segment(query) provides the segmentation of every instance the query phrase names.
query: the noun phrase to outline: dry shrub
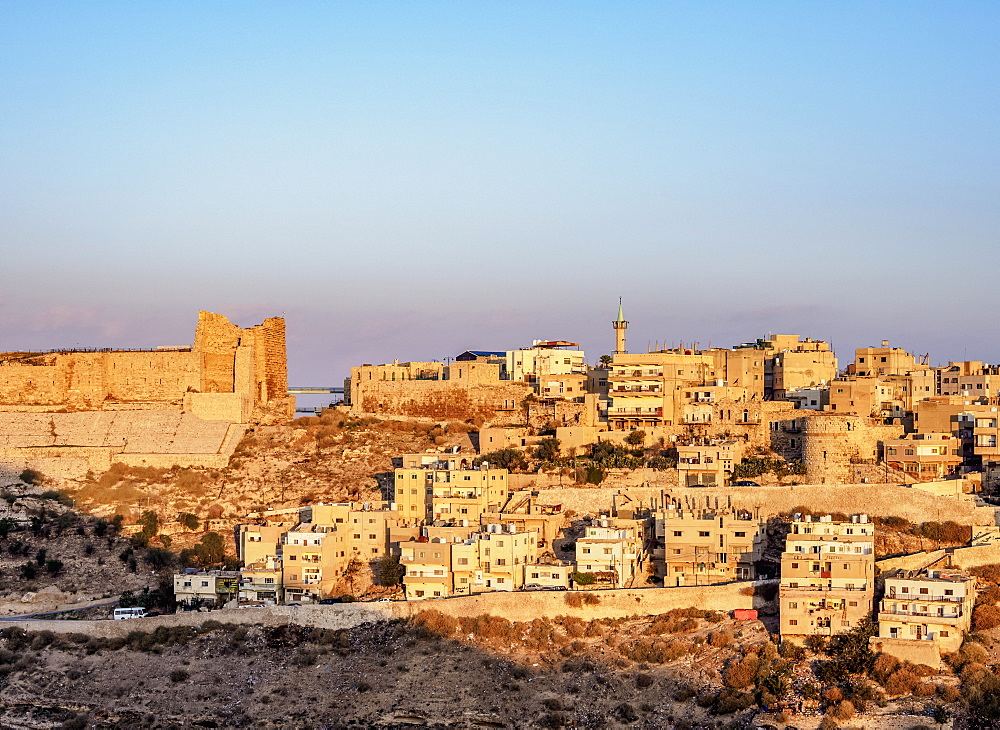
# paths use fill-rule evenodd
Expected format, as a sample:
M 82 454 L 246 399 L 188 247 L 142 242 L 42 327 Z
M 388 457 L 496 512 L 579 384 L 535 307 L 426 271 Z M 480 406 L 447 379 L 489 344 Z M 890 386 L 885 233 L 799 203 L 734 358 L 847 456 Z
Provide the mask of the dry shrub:
M 595 594 L 588 592 L 581 594 L 585 605 L 596 605 L 600 604 L 600 597 Z
M 827 715 L 823 719 L 818 727 L 818 730 L 835 730 L 839 727 L 837 722 L 831 716 Z
M 583 603 L 583 598 L 581 594 L 574 592 L 567 592 L 564 597 L 565 603 L 571 607 L 578 608 L 582 607 Z
M 927 697 L 934 696 L 936 692 L 936 687 L 933 683 L 925 682 L 917 685 L 914 689 L 913 694 L 919 697 Z
M 190 491 L 195 491 L 205 483 L 206 477 L 202 472 L 189 469 L 181 469 L 176 473 L 174 481 L 177 487 Z
M 824 691 L 823 696 L 828 702 L 835 703 L 841 701 L 843 698 L 843 694 L 839 687 L 832 686 Z
M 747 586 L 740 589 L 739 594 L 745 596 L 753 596 L 755 593 L 755 588 L 752 586 Z
M 775 715 L 774 718 L 777 722 L 784 724 L 789 722 L 792 716 L 786 711 L 782 710 Z
M 508 643 L 517 637 L 519 633 L 514 624 L 506 619 L 488 614 L 483 614 L 475 617 L 458 619 L 463 633 L 470 634 L 487 641 L 504 642 Z
M 943 702 L 950 703 L 957 701 L 961 695 L 961 690 L 956 685 L 939 684 L 936 689 L 938 695 Z
M 588 623 L 577 617 L 559 616 L 556 620 L 563 628 L 567 635 L 573 638 L 579 638 L 585 635 Z
M 918 682 L 918 677 L 914 672 L 908 669 L 900 669 L 890 675 L 884 684 L 886 692 L 891 696 L 898 696 L 910 694 L 916 686 Z
M 1000 564 L 989 564 L 971 568 L 968 572 L 978 578 L 981 583 L 995 585 L 1000 584 Z
M 845 721 L 851 720 L 855 716 L 856 712 L 854 705 L 850 700 L 843 700 L 829 710 L 829 714 L 834 718 L 838 720 Z
M 973 630 L 979 631 L 988 630 L 1000 626 L 1000 608 L 994 605 L 988 604 L 980 604 L 974 607 L 972 622 Z
M 724 684 L 728 687 L 738 689 L 749 687 L 753 684 L 758 669 L 759 661 L 756 655 L 748 655 L 748 656 L 732 660 L 726 668 L 723 675 Z
M 733 642 L 733 636 L 727 632 L 722 631 L 718 631 L 712 633 L 709 637 L 708 644 L 713 647 L 723 647 L 731 645 Z
M 459 623 L 457 619 L 453 617 L 436 610 L 424 610 L 413 616 L 411 620 L 414 625 L 422 629 L 426 632 L 442 636 L 452 636 L 459 629 Z
M 894 656 L 882 653 L 877 656 L 871 674 L 879 683 L 884 684 L 888 677 L 898 669 L 901 663 L 899 659 Z

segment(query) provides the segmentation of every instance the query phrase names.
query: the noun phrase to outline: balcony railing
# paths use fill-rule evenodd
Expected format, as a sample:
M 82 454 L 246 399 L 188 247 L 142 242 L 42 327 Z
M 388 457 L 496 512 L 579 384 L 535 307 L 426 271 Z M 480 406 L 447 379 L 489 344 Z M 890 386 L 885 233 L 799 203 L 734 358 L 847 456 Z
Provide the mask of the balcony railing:
M 896 615 L 920 617 L 930 619 L 956 619 L 960 618 L 965 614 L 960 609 L 957 614 L 949 615 L 942 615 L 934 613 L 922 611 L 914 611 L 897 609 L 893 610 L 881 609 L 879 613 L 889 616 Z
M 654 417 L 661 417 L 663 408 L 618 407 L 610 407 L 608 411 L 609 416 Z
M 964 601 L 964 597 L 960 596 L 933 596 L 925 594 L 910 594 L 890 593 L 885 596 L 885 600 L 910 603 L 937 602 L 951 602 L 960 603 Z

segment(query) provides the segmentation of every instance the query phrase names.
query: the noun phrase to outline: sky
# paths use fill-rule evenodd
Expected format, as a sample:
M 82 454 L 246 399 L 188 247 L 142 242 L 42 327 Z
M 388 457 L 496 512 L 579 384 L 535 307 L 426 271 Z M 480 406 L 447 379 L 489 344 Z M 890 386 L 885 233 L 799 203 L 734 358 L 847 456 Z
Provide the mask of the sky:
M 1000 43 L 1000 3 L 992 2 L 447 2 L 34 2 L 0 2 L 0 350 L 190 344 L 199 308 L 219 312 L 245 327 L 279 314 L 287 317 L 289 373 L 292 384 L 338 384 L 357 364 L 443 358 L 471 349 L 510 350 L 544 338 L 580 342 L 591 360 L 613 349 L 612 320 L 623 297 L 632 352 L 657 343 L 729 346 L 777 332 L 830 340 L 845 365 L 854 349 L 887 339 L 936 363 L 965 359 L 1000 361 L 995 312 L 1000 224 Z

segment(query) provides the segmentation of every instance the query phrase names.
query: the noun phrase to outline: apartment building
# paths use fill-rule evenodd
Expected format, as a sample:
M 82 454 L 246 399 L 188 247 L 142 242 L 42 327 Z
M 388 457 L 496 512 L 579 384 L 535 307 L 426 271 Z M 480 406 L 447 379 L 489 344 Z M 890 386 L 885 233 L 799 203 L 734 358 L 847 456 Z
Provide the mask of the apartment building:
M 933 642 L 940 654 L 956 651 L 961 647 L 965 632 L 969 631 L 976 594 L 976 578 L 958 571 L 944 569 L 927 568 L 919 570 L 894 569 L 884 575 L 885 592 L 878 613 L 879 639 L 892 641 L 882 641 L 882 650 L 908 660 L 907 649 L 914 642 Z
M 680 406 L 685 400 L 680 392 L 682 388 L 717 384 L 716 361 L 712 354 L 679 349 L 652 353 L 616 354 L 608 370 L 608 392 L 611 402 L 608 408 L 608 420 L 614 429 L 621 430 L 675 425 L 683 415 Z
M 430 524 L 437 520 L 445 521 L 465 519 L 476 523 L 484 512 L 499 511 L 508 499 L 508 473 L 507 469 L 491 468 L 485 463 L 480 467 L 452 468 L 446 464 L 444 469 L 437 462 L 421 467 L 406 467 L 396 469 L 394 473 L 394 493 L 400 516 L 408 524 Z
M 537 563 L 539 550 L 537 532 L 518 532 L 516 526 L 486 525 L 483 530 L 464 535 L 455 527 L 425 527 L 420 539 L 400 544 L 400 562 L 406 569 L 403 581 L 408 600 L 417 600 L 492 591 L 512 591 L 520 589 L 525 583 L 525 567 Z
M 284 598 L 282 586 L 282 573 L 281 558 L 269 556 L 256 562 L 244 565 L 240 572 L 239 599 L 239 604 L 252 604 L 275 605 L 283 602 Z
M 706 443 L 677 444 L 679 481 L 680 486 L 714 486 L 727 484 L 732 472 L 733 466 L 743 458 L 745 442 L 732 440 L 710 440 Z
M 673 505 L 654 513 L 652 523 L 654 543 L 652 557 L 657 576 L 664 578 L 664 587 L 706 585 L 741 580 L 750 580 L 756 577 L 756 564 L 761 558 L 765 542 L 764 523 L 747 511 L 739 510 L 686 509 Z
M 578 572 L 592 574 L 599 583 L 604 583 L 614 588 L 631 587 L 644 565 L 644 532 L 642 522 L 602 517 L 584 528 L 584 533 L 576 542 L 576 568 Z
M 980 361 L 965 361 L 963 362 L 951 362 L 946 366 L 934 368 L 936 383 L 936 395 L 945 396 L 958 396 L 993 399 L 1000 395 L 1000 367 L 989 365 Z
M 829 516 L 819 517 L 809 516 L 793 521 L 781 560 L 781 575 L 779 591 L 780 611 L 780 631 L 782 639 L 800 640 L 812 635 L 827 636 L 848 632 L 872 612 L 874 591 L 874 527 L 865 515 L 856 515 L 846 522 L 834 522 Z
M 584 351 L 579 349 L 577 343 L 562 341 L 547 341 L 535 340 L 531 347 L 506 352 L 506 368 L 513 380 L 536 384 L 552 376 L 581 375 L 586 379 L 587 368 Z
M 855 352 L 855 359 L 848 367 L 848 374 L 864 377 L 876 377 L 894 375 L 903 375 L 918 370 L 925 370 L 930 371 L 930 367 L 924 362 L 918 362 L 914 355 L 901 348 L 891 347 L 888 340 L 883 340 L 879 347 L 858 348 Z
M 804 389 L 824 386 L 838 376 L 838 361 L 829 344 L 825 341 L 808 338 L 801 339 L 796 335 L 773 335 L 763 341 L 765 349 L 773 352 L 765 361 L 765 397 L 776 399 L 787 398 L 789 393 Z
M 884 442 L 884 460 L 890 467 L 903 471 L 909 476 L 918 481 L 934 481 L 955 473 L 963 461 L 961 440 L 949 433 L 912 433 L 900 439 L 888 440 Z

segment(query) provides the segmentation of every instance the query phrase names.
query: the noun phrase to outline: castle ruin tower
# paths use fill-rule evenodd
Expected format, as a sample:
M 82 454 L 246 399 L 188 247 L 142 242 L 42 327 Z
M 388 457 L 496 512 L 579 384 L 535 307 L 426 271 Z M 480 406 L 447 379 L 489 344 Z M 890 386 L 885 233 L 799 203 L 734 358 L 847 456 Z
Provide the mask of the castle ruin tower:
M 626 331 L 629 323 L 624 319 L 621 299 L 620 297 L 618 314 L 617 319 L 612 323 L 615 330 L 616 345 L 613 355 L 619 355 L 626 354 Z

